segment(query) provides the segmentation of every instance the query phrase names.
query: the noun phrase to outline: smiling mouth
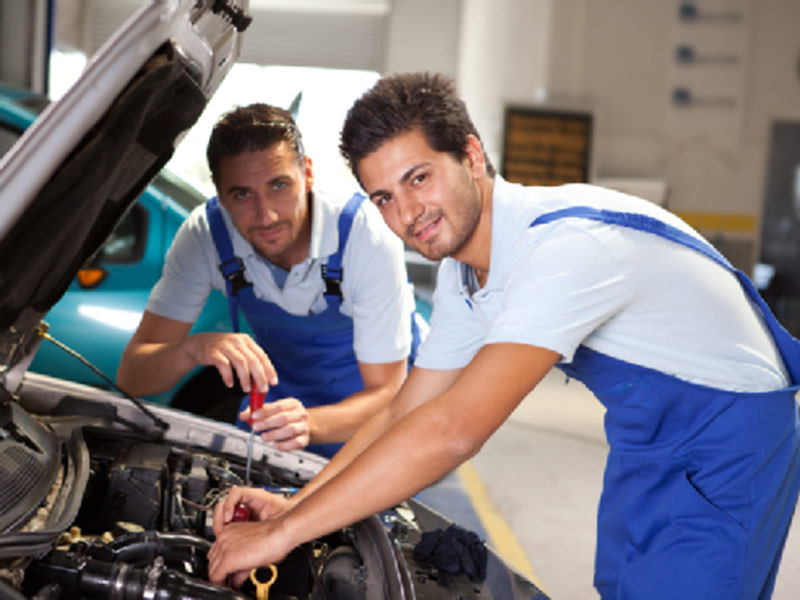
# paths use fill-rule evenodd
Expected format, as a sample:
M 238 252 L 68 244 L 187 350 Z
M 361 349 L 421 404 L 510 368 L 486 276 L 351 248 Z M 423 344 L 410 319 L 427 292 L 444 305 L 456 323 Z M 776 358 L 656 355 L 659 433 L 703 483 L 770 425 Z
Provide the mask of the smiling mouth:
M 440 223 L 442 218 L 441 214 L 440 216 L 427 223 L 421 228 L 414 232 L 412 232 L 412 237 L 419 241 L 423 241 L 427 240 L 430 236 L 434 234 Z

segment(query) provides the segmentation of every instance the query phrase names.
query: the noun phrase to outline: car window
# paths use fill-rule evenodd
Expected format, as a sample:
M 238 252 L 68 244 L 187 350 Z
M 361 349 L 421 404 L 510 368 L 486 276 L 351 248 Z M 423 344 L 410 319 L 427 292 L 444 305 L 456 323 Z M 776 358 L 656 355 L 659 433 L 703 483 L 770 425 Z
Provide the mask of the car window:
M 39 116 L 49 104 L 50 100 L 44 96 L 32 95 L 25 97 L 19 98 L 15 100 L 16 104 L 25 108 Z
M 4 125 L 0 124 L 0 157 L 2 157 L 11 147 L 21 135 L 21 132 L 15 129 L 10 128 Z
M 102 261 L 117 263 L 124 263 L 137 262 L 143 255 L 147 231 L 147 210 L 142 206 L 136 203 L 126 214 L 114 230 L 100 252 L 98 257 Z
M 204 195 L 185 181 L 168 170 L 164 169 L 157 175 L 152 184 L 163 193 L 177 202 L 189 212 L 197 206 L 204 203 L 207 199 Z

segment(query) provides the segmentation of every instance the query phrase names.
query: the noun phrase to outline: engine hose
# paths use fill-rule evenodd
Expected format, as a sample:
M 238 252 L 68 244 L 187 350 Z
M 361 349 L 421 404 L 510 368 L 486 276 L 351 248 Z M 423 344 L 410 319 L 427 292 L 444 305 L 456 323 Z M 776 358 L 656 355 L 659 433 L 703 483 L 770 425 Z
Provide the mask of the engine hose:
M 190 534 L 166 533 L 152 531 L 133 533 L 121 536 L 105 546 L 112 552 L 115 561 L 121 561 L 139 565 L 152 563 L 156 557 L 161 557 L 169 564 L 188 560 L 194 565 L 196 559 L 200 559 L 204 570 L 207 565 L 207 553 L 211 546 L 211 542 L 202 538 Z
M 54 551 L 43 560 L 33 562 L 27 571 L 25 583 L 35 582 L 38 587 L 57 585 L 62 589 L 62 598 L 76 598 L 114 600 L 174 600 L 186 598 L 201 600 L 246 599 L 247 597 L 231 589 L 215 585 L 166 568 L 160 558 L 147 568 L 135 568 L 125 563 L 111 563 L 91 559 L 63 551 Z M 37 589 L 30 589 L 28 593 L 35 593 Z

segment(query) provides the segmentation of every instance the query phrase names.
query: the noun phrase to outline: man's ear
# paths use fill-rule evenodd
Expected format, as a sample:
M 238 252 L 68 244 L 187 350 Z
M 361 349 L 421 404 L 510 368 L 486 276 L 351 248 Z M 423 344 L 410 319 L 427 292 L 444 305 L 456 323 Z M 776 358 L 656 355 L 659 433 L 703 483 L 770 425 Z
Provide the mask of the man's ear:
M 304 156 L 305 165 L 304 170 L 306 181 L 308 191 L 313 188 L 314 177 L 313 170 L 313 166 L 312 159 L 308 156 Z
M 484 151 L 480 141 L 474 134 L 468 134 L 466 138 L 464 149 L 465 153 L 465 158 L 473 176 L 478 179 L 486 175 L 486 169 Z

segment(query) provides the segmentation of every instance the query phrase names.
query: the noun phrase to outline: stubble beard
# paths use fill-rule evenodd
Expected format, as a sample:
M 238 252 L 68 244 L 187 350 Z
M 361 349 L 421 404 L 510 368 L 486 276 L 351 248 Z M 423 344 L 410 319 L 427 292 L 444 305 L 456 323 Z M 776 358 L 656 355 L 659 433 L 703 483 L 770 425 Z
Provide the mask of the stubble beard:
M 453 196 L 462 198 L 460 202 L 456 203 L 454 209 L 447 213 L 440 207 L 434 217 L 422 215 L 427 224 L 441 218 L 440 228 L 429 243 L 424 242 L 415 244 L 411 241 L 407 242 L 429 260 L 438 261 L 444 258 L 458 254 L 470 240 L 478 225 L 480 219 L 482 208 L 481 196 L 477 188 L 470 186 L 468 181 L 452 190 Z M 420 227 L 415 224 L 407 228 L 407 240 L 414 240 L 413 232 Z
M 438 261 L 458 253 L 471 238 L 477 226 L 480 215 L 480 204 L 468 204 L 461 206 L 462 210 L 456 211 L 457 221 L 455 226 L 452 219 L 440 209 L 435 217 L 428 220 L 429 223 L 441 218 L 440 229 L 430 242 L 416 242 L 412 231 L 419 225 L 408 226 L 405 238 L 408 244 L 429 260 Z M 445 226 L 449 226 L 450 236 L 444 230 Z
M 264 258 L 272 263 L 280 266 L 283 258 L 291 246 L 294 238 L 290 225 L 283 222 L 267 227 L 256 227 L 251 230 L 251 244 L 258 253 Z M 259 233 L 263 231 L 268 231 L 274 229 L 280 230 L 281 239 L 277 240 L 280 244 L 270 243 L 259 238 Z

